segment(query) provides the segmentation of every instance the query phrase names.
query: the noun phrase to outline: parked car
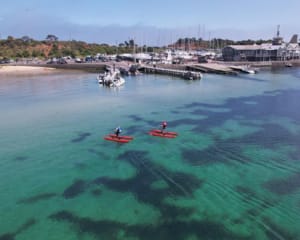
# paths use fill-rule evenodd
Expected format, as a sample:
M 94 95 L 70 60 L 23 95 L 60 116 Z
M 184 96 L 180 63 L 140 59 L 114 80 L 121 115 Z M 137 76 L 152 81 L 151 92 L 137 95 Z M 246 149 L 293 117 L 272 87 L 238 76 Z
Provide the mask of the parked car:
M 0 64 L 7 64 L 15 62 L 14 61 L 14 60 L 6 58 L 0 60 Z
M 75 63 L 82 63 L 83 62 L 82 59 L 78 58 L 76 58 L 75 61 Z
M 57 64 L 67 64 L 67 61 L 63 58 L 61 58 L 57 60 Z

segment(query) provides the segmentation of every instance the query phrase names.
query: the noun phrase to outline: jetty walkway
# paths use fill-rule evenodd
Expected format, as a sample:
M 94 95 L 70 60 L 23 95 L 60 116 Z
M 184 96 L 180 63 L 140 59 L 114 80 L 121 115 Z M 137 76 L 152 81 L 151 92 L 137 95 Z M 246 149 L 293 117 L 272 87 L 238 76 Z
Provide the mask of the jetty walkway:
M 167 75 L 179 77 L 189 80 L 193 80 L 200 79 L 202 78 L 202 74 L 199 72 L 187 70 L 183 70 L 167 68 L 148 66 L 144 65 L 140 67 L 139 66 L 139 71 L 146 73 L 164 74 Z
M 189 64 L 160 64 L 155 67 L 147 65 L 144 65 L 140 67 L 142 72 L 151 73 L 167 74 L 169 75 L 180 76 L 184 73 L 190 72 L 196 75 L 199 74 L 201 79 L 202 75 L 201 73 L 228 74 L 235 75 L 238 73 L 232 69 L 228 66 L 223 64 L 213 63 L 206 63 L 202 64 L 196 63 L 191 63 Z

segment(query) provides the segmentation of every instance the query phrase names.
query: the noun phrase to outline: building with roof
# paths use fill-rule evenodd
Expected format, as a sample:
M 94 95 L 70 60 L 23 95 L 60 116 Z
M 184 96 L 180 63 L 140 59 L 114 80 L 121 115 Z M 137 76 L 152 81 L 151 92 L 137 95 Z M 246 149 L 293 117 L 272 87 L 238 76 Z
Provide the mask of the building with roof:
M 222 49 L 222 56 L 225 61 L 282 61 L 293 59 L 300 59 L 300 47 L 298 43 L 298 37 L 295 33 L 291 39 L 290 43 L 284 43 L 282 38 L 279 35 L 279 25 L 277 31 L 277 36 L 273 38 L 272 43 L 267 43 L 259 45 L 256 44 L 252 45 L 231 45 L 227 46 Z
M 257 61 L 282 60 L 286 54 L 286 50 L 285 46 L 279 45 L 265 44 L 261 44 L 263 45 L 231 45 L 226 47 L 222 49 L 222 54 L 224 61 Z

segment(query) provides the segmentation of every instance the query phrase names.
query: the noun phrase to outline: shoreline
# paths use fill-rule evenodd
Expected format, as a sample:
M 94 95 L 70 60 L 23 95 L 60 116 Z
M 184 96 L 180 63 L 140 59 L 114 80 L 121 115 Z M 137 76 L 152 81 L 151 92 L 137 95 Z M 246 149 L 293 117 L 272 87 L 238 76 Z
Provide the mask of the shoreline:
M 53 73 L 62 72 L 54 68 L 49 67 L 33 66 L 29 66 L 3 65 L 4 66 L 0 66 L 0 76 L 4 76 L 11 75 L 15 76 L 26 75 L 41 75 Z
M 103 72 L 107 66 L 115 64 L 117 68 L 119 64 L 121 67 L 122 64 L 115 62 L 107 62 L 105 63 L 81 63 L 59 64 L 50 64 L 52 65 L 44 64 L 14 64 L 0 65 L 0 76 L 11 76 L 34 75 L 39 75 L 64 73 L 72 71 L 80 71 L 85 72 L 96 73 Z M 217 70 L 220 68 L 227 68 L 231 65 L 247 65 L 251 67 L 257 68 L 280 68 L 285 66 L 286 61 L 260 62 L 226 62 L 215 61 L 208 63 L 197 63 L 195 64 L 204 67 L 209 66 L 213 66 L 212 70 L 213 69 Z M 167 64 L 162 66 L 160 66 L 172 69 L 180 69 L 185 70 L 189 65 L 192 66 L 192 64 L 186 64 L 177 64 L 171 65 Z M 300 60 L 295 60 L 293 61 L 289 61 L 293 66 L 298 67 L 300 66 Z
M 37 65 L 38 66 L 32 65 L 0 65 L 0 78 L 6 76 L 6 77 L 13 76 L 19 77 L 22 76 L 35 76 L 44 75 L 63 74 L 70 73 L 70 74 L 78 72 L 87 72 L 81 69 L 63 68 L 59 68 L 52 66 L 51 67 L 47 66 Z

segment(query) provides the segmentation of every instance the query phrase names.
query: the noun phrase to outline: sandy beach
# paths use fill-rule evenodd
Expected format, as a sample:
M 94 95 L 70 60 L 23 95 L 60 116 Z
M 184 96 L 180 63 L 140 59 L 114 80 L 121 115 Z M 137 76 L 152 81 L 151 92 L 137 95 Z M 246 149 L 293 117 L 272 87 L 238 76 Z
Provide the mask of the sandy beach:
M 57 69 L 53 68 L 46 67 L 42 67 L 36 66 L 38 67 L 30 66 L 0 66 L 0 76 L 3 75 L 32 75 L 47 74 L 52 73 L 58 71 Z

